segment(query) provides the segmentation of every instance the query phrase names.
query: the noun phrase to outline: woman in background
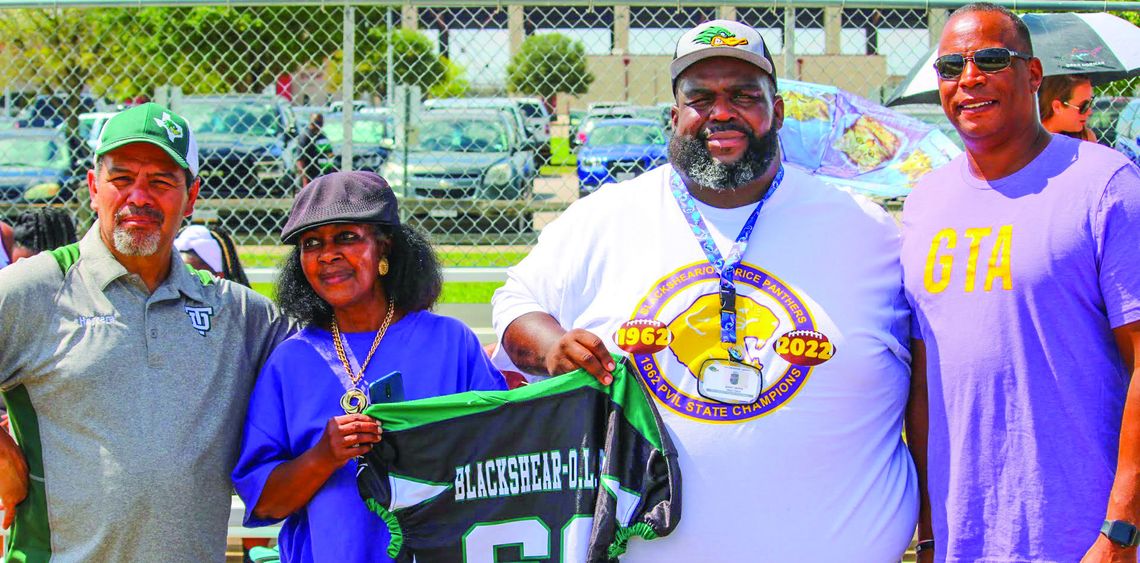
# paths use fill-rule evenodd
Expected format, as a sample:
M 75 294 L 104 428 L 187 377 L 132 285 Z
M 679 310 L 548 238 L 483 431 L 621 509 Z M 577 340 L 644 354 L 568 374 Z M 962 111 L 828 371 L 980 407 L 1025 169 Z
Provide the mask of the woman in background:
M 216 229 L 212 230 L 200 225 L 191 225 L 182 229 L 174 242 L 175 248 L 181 253 L 183 261 L 196 269 L 209 271 L 218 277 L 249 287 L 250 284 L 237 254 L 236 246 L 230 236 L 224 231 Z
M 1096 142 L 1096 136 L 1086 124 L 1091 115 L 1094 101 L 1092 84 L 1086 75 L 1057 75 L 1045 77 L 1038 91 L 1039 112 L 1042 124 L 1050 133 L 1061 134 L 1082 140 Z
M 6 232 L 7 225 L 0 224 L 0 235 L 3 235 L 3 248 L 0 248 L 0 268 L 5 265 L 5 259 L 12 263 L 39 253 L 77 242 L 76 229 L 71 217 L 66 211 L 55 208 L 47 207 L 21 213 Z

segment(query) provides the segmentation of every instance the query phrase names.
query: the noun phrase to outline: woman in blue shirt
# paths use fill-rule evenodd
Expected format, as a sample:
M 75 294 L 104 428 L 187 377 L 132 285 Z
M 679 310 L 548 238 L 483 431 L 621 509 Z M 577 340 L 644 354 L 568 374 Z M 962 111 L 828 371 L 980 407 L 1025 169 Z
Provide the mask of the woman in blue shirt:
M 369 383 L 393 371 L 401 371 L 406 399 L 411 400 L 471 390 L 506 389 L 502 376 L 491 366 L 475 335 L 459 321 L 430 313 L 443 285 L 439 265 L 425 237 L 399 222 L 396 198 L 380 175 L 356 172 L 322 175 L 303 188 L 294 203 L 282 235 L 284 243 L 296 245 L 280 275 L 277 298 L 281 309 L 305 327 L 270 354 L 252 393 L 240 457 L 233 473 L 234 484 L 246 505 L 245 525 L 262 526 L 285 520 L 278 540 L 282 561 L 387 561 L 388 528 L 360 499 L 355 482 L 355 459 L 380 441 L 382 430 L 374 420 L 360 413 Z

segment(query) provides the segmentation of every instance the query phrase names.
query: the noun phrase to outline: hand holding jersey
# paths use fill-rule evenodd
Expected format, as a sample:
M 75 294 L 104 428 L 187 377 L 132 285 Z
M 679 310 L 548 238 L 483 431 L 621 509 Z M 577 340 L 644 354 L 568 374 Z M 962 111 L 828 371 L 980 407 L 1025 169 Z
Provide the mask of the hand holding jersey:
M 345 414 L 333 418 L 328 421 L 320 440 L 315 447 L 318 452 L 318 458 L 327 463 L 331 472 L 341 467 L 349 460 L 362 455 L 371 450 L 374 444 L 380 442 L 382 431 L 379 424 L 373 419 L 362 414 Z
M 602 340 L 596 335 L 584 329 L 564 330 L 553 317 L 545 313 L 535 312 L 523 315 L 512 322 L 509 329 L 510 337 L 504 337 L 502 346 L 509 346 L 511 355 L 518 366 L 532 373 L 551 375 L 568 373 L 577 369 L 585 370 L 603 384 L 612 383 L 612 372 L 615 366 Z
M 625 361 L 614 368 L 612 385 L 603 385 L 581 371 L 503 393 L 471 392 L 410 402 L 371 405 L 366 411 L 389 427 L 387 438 L 358 464 L 357 484 L 368 508 L 384 520 L 392 538 L 386 554 L 398 562 L 443 563 L 458 561 L 540 560 L 567 563 L 612 561 L 625 552 L 633 536 L 649 540 L 670 534 L 681 518 L 681 479 L 674 446 L 648 396 Z M 523 432 L 501 431 L 525 427 Z

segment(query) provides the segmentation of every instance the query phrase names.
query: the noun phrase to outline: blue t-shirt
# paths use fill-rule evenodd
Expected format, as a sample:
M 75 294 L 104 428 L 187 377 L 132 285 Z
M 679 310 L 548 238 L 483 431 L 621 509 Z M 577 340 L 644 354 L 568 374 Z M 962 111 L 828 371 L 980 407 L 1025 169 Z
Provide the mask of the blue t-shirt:
M 232 475 L 237 492 L 246 504 L 245 526 L 264 526 L 275 522 L 251 514 L 272 471 L 280 464 L 297 457 L 317 443 L 329 419 L 344 414 L 339 401 L 345 390 L 338 373 L 331 369 L 343 370 L 338 361 L 334 366 L 317 350 L 331 347 L 331 333 L 310 326 L 279 344 L 263 367 L 251 397 L 240 457 Z M 402 373 L 406 401 L 473 390 L 506 390 L 502 375 L 491 365 L 475 335 L 460 321 L 426 312 L 414 312 L 393 324 L 377 349 L 363 378 L 370 382 L 396 369 Z M 334 473 L 304 508 L 285 519 L 279 538 L 281 557 L 284 562 L 333 561 L 337 562 L 390 561 L 384 554 L 390 538 L 385 522 L 368 510 L 357 492 L 355 461 L 351 461 Z M 371 347 L 375 332 L 343 334 L 354 356 L 363 361 Z

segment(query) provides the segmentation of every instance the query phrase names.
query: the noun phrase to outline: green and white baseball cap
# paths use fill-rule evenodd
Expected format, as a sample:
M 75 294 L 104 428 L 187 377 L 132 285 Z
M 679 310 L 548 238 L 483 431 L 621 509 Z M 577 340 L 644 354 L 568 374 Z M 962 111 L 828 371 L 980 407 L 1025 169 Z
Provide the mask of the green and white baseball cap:
M 753 28 L 740 22 L 729 20 L 713 20 L 699 25 L 685 32 L 679 40 L 675 52 L 675 57 L 670 66 L 671 77 L 674 82 L 683 71 L 696 62 L 713 57 L 727 57 L 741 59 L 754 65 L 767 73 L 775 80 L 775 72 L 772 57 L 759 32 Z
M 125 145 L 137 142 L 150 143 L 163 149 L 181 167 L 188 170 L 192 176 L 197 176 L 199 171 L 199 159 L 197 143 L 186 120 L 172 111 L 152 102 L 136 106 L 121 112 L 107 120 L 101 131 L 95 151 L 96 158 Z

